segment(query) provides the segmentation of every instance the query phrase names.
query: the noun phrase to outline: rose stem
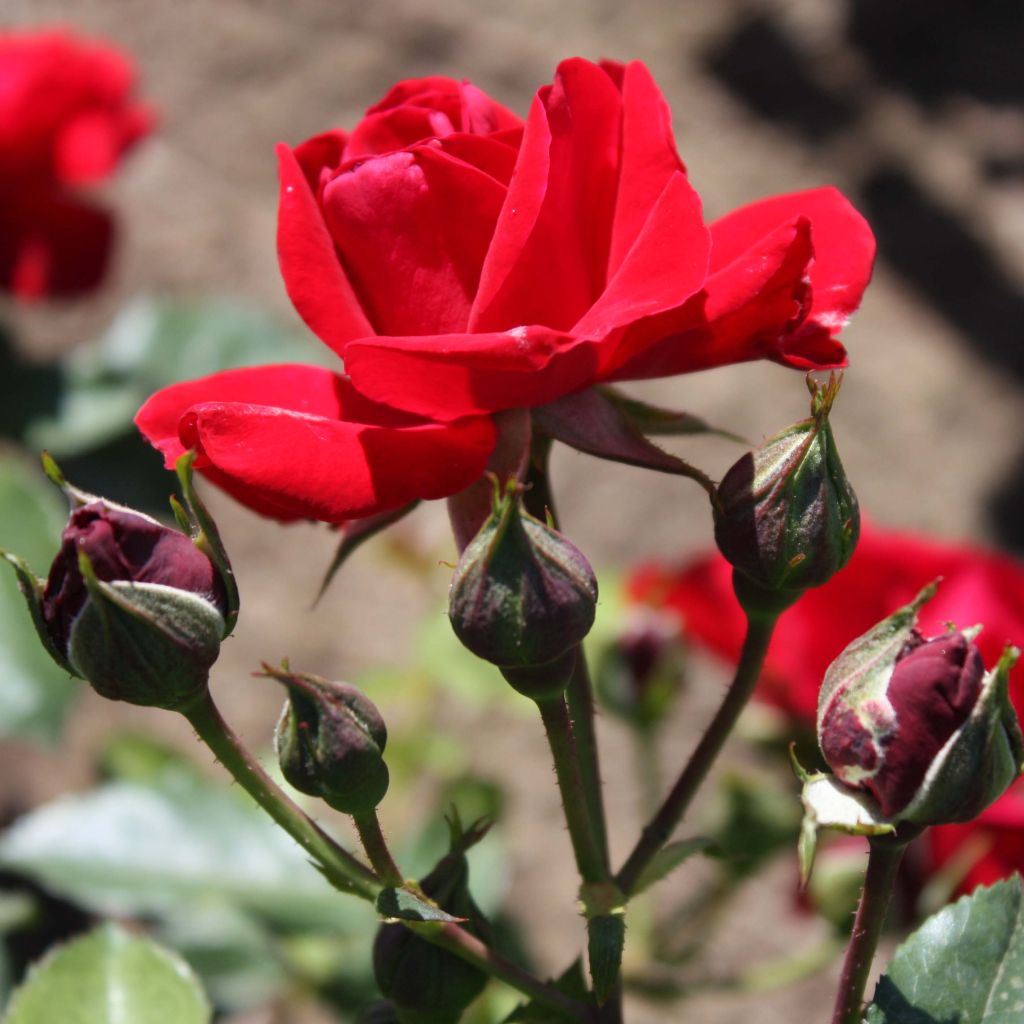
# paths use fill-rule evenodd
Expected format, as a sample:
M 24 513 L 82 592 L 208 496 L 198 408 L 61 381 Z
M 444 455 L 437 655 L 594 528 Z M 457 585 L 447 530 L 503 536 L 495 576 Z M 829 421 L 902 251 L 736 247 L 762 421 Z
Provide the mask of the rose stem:
M 196 702 L 181 710 L 202 740 L 232 776 L 283 829 L 291 835 L 322 868 L 326 876 L 337 888 L 373 900 L 380 883 L 373 873 L 320 829 L 281 789 L 267 774 L 245 747 L 221 715 L 207 689 Z
M 400 887 L 404 884 L 404 878 L 392 856 L 380 825 L 375 809 L 365 814 L 352 815 L 352 818 L 367 856 L 377 876 L 384 885 L 395 888 Z
M 595 713 L 592 689 L 588 666 L 583 646 L 577 648 L 575 665 L 566 693 L 582 787 L 594 838 L 602 858 L 606 874 L 610 870 L 606 822 L 603 801 L 595 723 Z M 557 529 L 558 521 L 550 485 L 548 464 L 552 443 L 551 438 L 535 436 L 530 454 L 526 479 L 527 488 L 523 497 L 528 512 L 543 522 L 548 514 Z
M 639 840 L 615 878 L 619 886 L 628 897 L 647 865 L 669 839 L 681 820 L 736 723 L 758 680 L 777 616 L 748 616 L 746 634 L 739 662 L 732 682 L 721 705 L 661 807 L 643 830 Z
M 553 758 L 556 774 L 576 863 L 583 882 L 597 883 L 609 880 L 605 859 L 595 837 L 583 792 L 583 785 L 573 732 L 573 727 L 564 696 L 558 696 L 537 701 Z
M 844 962 L 831 1024 L 859 1024 L 862 1013 L 863 995 L 871 968 L 874 954 L 885 919 L 900 863 L 909 838 L 904 834 L 873 837 L 869 840 L 869 858 L 864 884 Z
M 290 836 L 299 843 L 321 868 L 326 878 L 338 889 L 373 901 L 381 883 L 373 872 L 335 842 L 298 808 L 253 758 L 221 715 L 209 692 L 180 711 L 230 774 Z M 402 922 L 427 940 L 445 948 L 532 999 L 583 1020 L 588 1012 L 586 1008 L 502 957 L 455 923 L 446 923 L 442 928 L 415 926 L 413 922 Z M 394 871 L 400 885 L 402 880 L 396 866 Z

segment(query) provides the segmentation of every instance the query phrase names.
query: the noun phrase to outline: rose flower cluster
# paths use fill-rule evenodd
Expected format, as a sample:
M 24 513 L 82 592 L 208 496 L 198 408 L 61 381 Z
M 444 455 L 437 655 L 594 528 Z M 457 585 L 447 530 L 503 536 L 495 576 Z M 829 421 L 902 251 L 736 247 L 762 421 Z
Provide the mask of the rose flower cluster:
M 138 414 L 137 425 L 170 465 L 187 449 L 197 451 L 196 469 L 256 511 L 283 521 L 306 517 L 336 523 L 458 493 L 480 478 L 499 442 L 507 411 L 542 406 L 600 383 L 663 376 L 764 357 L 802 370 L 843 366 L 847 355 L 835 336 L 857 306 L 871 273 L 875 242 L 864 220 L 836 190 L 827 188 L 763 199 L 708 224 L 673 141 L 669 108 L 645 67 L 571 59 L 558 66 L 554 82 L 538 91 L 525 121 L 468 83 L 438 77 L 400 82 L 350 131 L 327 131 L 293 148 L 280 146 L 279 259 L 288 294 L 309 326 L 344 362 L 344 372 L 293 364 L 231 371 L 172 386 L 154 395 Z

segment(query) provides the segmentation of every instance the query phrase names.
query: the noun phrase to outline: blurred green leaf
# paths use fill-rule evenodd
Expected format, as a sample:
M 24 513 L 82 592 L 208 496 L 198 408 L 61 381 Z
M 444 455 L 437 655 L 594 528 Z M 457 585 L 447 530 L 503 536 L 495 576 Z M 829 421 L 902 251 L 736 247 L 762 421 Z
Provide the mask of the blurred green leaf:
M 53 741 L 58 737 L 71 701 L 81 685 L 55 664 L 39 640 L 12 570 L 4 564 L 0 570 L 0 735 Z M 10 454 L 0 454 L 0 547 L 19 555 L 40 575 L 45 575 L 58 546 L 60 533 L 66 521 L 64 502 L 40 471 L 34 471 L 22 460 Z
M 127 304 L 106 333 L 98 341 L 77 347 L 63 363 L 59 408 L 54 416 L 36 419 L 28 428 L 25 437 L 30 447 L 45 448 L 63 456 L 76 455 L 110 441 L 132 429 L 132 420 L 139 407 L 155 390 L 183 379 L 192 379 L 229 368 L 283 362 L 316 363 L 341 368 L 333 354 L 308 333 L 289 332 L 268 315 L 249 306 L 222 300 L 183 302 L 141 298 Z
M 334 928 L 345 916 L 348 902 L 322 879 L 295 842 L 271 822 L 247 796 L 185 771 L 166 772 L 150 785 L 128 782 L 111 782 L 87 794 L 64 797 L 19 819 L 0 839 L 0 863 L 23 872 L 53 891 L 101 913 L 133 916 L 173 912 L 186 902 L 217 899 L 248 910 L 285 927 Z
M 801 807 L 792 791 L 764 773 L 744 773 L 732 772 L 722 779 L 715 794 L 709 819 L 704 828 L 710 835 L 727 871 L 736 878 L 747 877 L 776 852 L 795 844 L 800 831 Z
M 1016 1024 L 1024 1018 L 1024 895 L 1019 875 L 988 888 L 981 888 L 931 917 L 899 947 L 879 982 L 866 1018 L 868 1024 Z
M 46 1022 L 65 1024 L 208 1024 L 211 1017 L 210 1007 L 187 963 L 148 939 L 133 936 L 117 926 L 105 925 L 88 935 L 56 949 L 32 970 L 27 980 L 14 992 L 4 1024 L 42 1024 Z
M 667 876 L 686 860 L 693 855 L 707 850 L 714 845 L 714 841 L 706 837 L 694 837 L 689 839 L 673 842 L 660 849 L 641 873 L 630 893 L 635 896 Z

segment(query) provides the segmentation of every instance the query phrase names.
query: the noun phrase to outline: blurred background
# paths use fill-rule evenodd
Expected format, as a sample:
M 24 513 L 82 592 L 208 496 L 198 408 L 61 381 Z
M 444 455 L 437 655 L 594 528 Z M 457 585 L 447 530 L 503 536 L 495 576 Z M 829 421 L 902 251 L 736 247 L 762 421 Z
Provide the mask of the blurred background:
M 151 389 L 231 364 L 331 359 L 291 309 L 275 264 L 276 141 L 294 144 L 329 127 L 350 125 L 398 79 L 436 73 L 469 79 L 520 114 L 565 55 L 645 61 L 673 108 L 677 142 L 711 219 L 761 196 L 825 184 L 838 185 L 867 217 L 879 239 L 879 264 L 861 310 L 844 334 L 851 364 L 833 420 L 844 463 L 868 517 L 878 524 L 1024 552 L 1024 66 L 1024 6 L 992 0 L 791 0 L 494 2 L 490 0 L 321 0 L 148 3 L 144 0 L 5 0 L 4 29 L 59 25 L 111 41 L 138 64 L 140 94 L 159 114 L 156 127 L 94 193 L 114 212 L 117 235 L 110 273 L 100 290 L 74 301 L 23 303 L 1 298 L 0 423 L 5 461 L 33 467 L 34 451 L 48 446 L 80 486 L 153 508 L 173 484 L 126 424 Z M 249 677 L 260 661 L 289 656 L 297 667 L 329 676 L 378 681 L 374 695 L 398 737 L 394 805 L 382 813 L 397 836 L 420 835 L 452 786 L 470 787 L 469 804 L 490 809 L 501 793 L 500 855 L 483 865 L 492 904 L 511 904 L 543 970 L 553 973 L 583 938 L 572 903 L 572 867 L 540 730 L 525 709 L 450 647 L 441 610 L 453 552 L 442 503 L 426 507 L 356 554 L 315 609 L 312 601 L 337 539 L 323 526 L 277 527 L 207 491 L 240 578 L 244 613 L 213 678 L 227 715 L 256 748 L 266 749 L 280 696 L 269 682 Z M 695 486 L 561 451 L 553 477 L 566 531 L 611 582 L 639 560 L 680 561 L 712 544 L 705 498 Z M 110 737 L 144 732 L 207 763 L 182 722 L 81 695 L 71 708 L 66 684 L 59 683 L 17 721 L 14 697 L 0 744 L 0 816 L 6 823 L 59 795 L 88 792 L 124 751 Z M 221 970 L 217 999 L 235 1024 L 346 1021 L 362 990 L 320 984 L 337 947 L 289 949 L 303 970 L 289 973 L 248 919 L 222 918 L 206 934 L 232 934 L 241 960 L 261 949 L 261 983 Z M 647 384 L 632 391 L 758 441 L 806 414 L 806 391 L 800 374 L 760 362 Z M 715 934 L 707 980 L 751 959 L 780 957 L 828 927 L 793 913 L 793 858 L 783 858 Z M 692 1019 L 714 1024 L 822 1019 L 832 997 L 834 969 L 767 996 L 750 987 L 693 994 Z M 617 860 L 628 850 L 644 812 L 635 783 L 617 768 L 633 760 L 629 733 L 606 716 L 601 723 Z M 677 764 L 716 701 L 725 669 L 695 654 L 688 672 L 694 681 L 662 747 L 666 769 Z M 675 442 L 674 448 L 718 478 L 738 454 L 722 439 Z M 128 899 L 125 914 L 159 919 L 182 948 L 204 947 L 200 924 L 168 923 L 164 910 Z M 61 522 L 14 470 L 20 521 Z M 633 1024 L 679 1018 L 650 998 L 635 1003 Z M 425 761 L 442 781 L 423 802 L 418 781 Z M 9 517 L 0 544 L 15 549 L 20 535 Z M 33 539 L 36 570 L 46 567 L 46 543 Z M 601 613 L 612 630 L 617 606 L 609 596 Z M 68 891 L 70 922 L 86 897 Z M 703 883 L 679 882 L 680 901 Z

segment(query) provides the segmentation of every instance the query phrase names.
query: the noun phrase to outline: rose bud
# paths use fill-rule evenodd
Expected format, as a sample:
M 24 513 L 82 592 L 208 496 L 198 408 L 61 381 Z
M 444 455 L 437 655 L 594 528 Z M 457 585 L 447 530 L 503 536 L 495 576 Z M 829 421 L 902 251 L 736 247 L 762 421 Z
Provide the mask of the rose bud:
M 595 675 L 596 692 L 605 708 L 641 732 L 648 732 L 659 724 L 680 692 L 684 681 L 685 662 L 680 623 L 675 619 L 654 609 L 641 606 L 631 610 L 625 627 L 620 635 L 604 649 L 597 663 Z
M 227 601 L 223 579 L 211 559 L 187 536 L 143 514 L 75 491 L 60 480 L 74 506 L 44 587 L 16 557 L 6 556 L 14 565 L 42 641 L 57 662 L 73 674 L 86 679 L 103 697 L 148 706 L 181 709 L 204 691 L 226 629 Z
M 974 638 L 978 630 L 951 631 L 928 640 L 915 628 L 919 608 L 936 591 L 933 583 L 914 600 L 847 647 L 825 674 L 819 703 L 818 738 L 823 755 L 839 781 L 870 796 L 884 819 L 921 826 L 970 820 L 1001 795 L 1018 774 L 1024 750 L 1016 715 L 1008 699 L 1008 673 L 1018 654 L 1009 647 L 994 670 L 986 672 Z
M 597 581 L 587 560 L 564 536 L 525 512 L 514 484 L 502 495 L 496 491 L 493 512 L 465 550 L 456 568 L 449 594 L 449 616 L 456 635 L 471 652 L 497 666 L 514 688 L 535 700 L 554 695 L 565 689 L 575 658 L 575 649 L 593 625 L 597 596 Z
M 771 438 L 754 451 L 745 455 L 728 471 L 718 488 L 714 511 L 716 542 L 733 567 L 735 592 L 746 611 L 776 614 L 794 602 L 805 589 L 824 584 L 847 563 L 855 548 L 859 532 L 858 502 L 847 480 L 837 452 L 828 418 L 842 378 L 834 373 L 823 386 L 808 378 L 812 397 L 811 416 Z
M 392 1003 L 402 1024 L 457 1024 L 466 1008 L 486 986 L 488 975 L 460 958 L 418 936 L 401 924 L 389 923 L 379 928 L 373 947 L 373 970 L 379 989 Z M 486 922 L 469 891 L 469 870 L 463 847 L 456 843 L 453 848 L 420 883 L 423 893 L 448 913 L 463 920 L 462 927 L 475 936 L 485 938 Z
M 319 798 L 343 813 L 359 816 L 371 813 L 384 797 L 389 785 L 389 772 L 382 756 L 387 740 L 386 726 L 376 706 L 355 687 L 343 682 L 330 681 L 314 675 L 290 672 L 286 666 L 280 670 L 264 665 L 265 674 L 285 684 L 289 696 L 275 731 L 275 744 L 283 774 L 288 782 L 299 791 Z

